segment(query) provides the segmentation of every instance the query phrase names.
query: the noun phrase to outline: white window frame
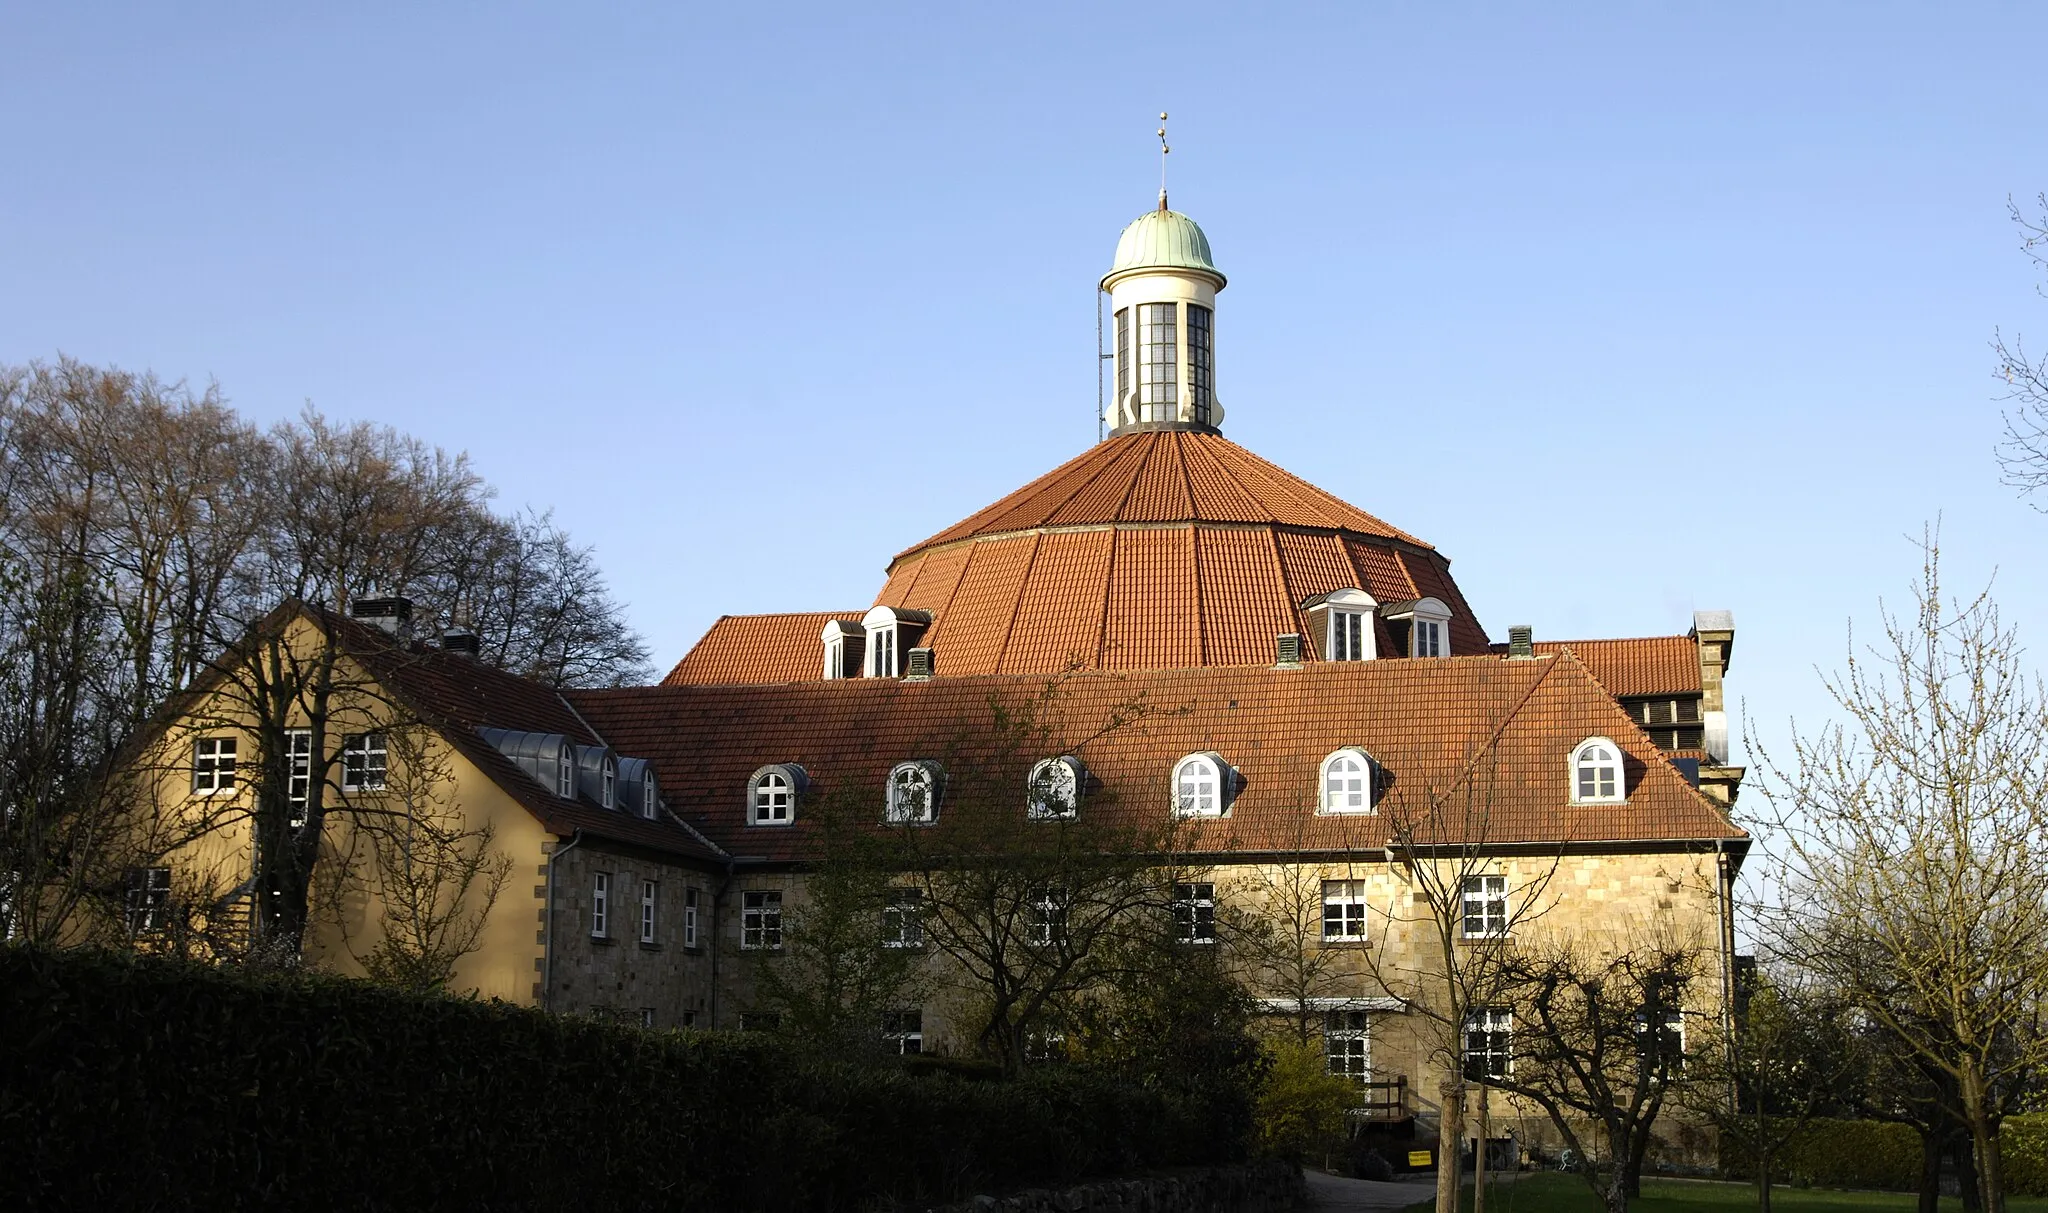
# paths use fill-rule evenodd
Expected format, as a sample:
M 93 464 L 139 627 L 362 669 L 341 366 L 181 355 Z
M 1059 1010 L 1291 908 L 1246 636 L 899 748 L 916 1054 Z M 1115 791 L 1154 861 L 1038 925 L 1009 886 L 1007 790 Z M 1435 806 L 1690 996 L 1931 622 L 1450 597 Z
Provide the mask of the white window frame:
M 616 808 L 617 774 L 616 758 L 608 754 L 600 762 L 600 806 L 609 810 Z
M 1462 1054 L 1465 1074 L 1469 1080 L 1493 1079 L 1511 1075 L 1513 1070 L 1513 1016 L 1508 1009 L 1496 1007 L 1476 1008 L 1469 1013 L 1465 1024 Z M 1475 1051 L 1473 1047 L 1476 1038 L 1483 1046 Z M 1475 1071 L 1474 1060 L 1480 1060 L 1480 1065 Z
M 1360 588 L 1346 587 L 1309 600 L 1306 606 L 1311 624 L 1319 623 L 1319 656 L 1326 661 L 1368 661 L 1377 659 L 1376 614 L 1378 603 L 1370 594 Z
M 651 879 L 642 879 L 641 886 L 640 928 L 640 944 L 653 944 L 657 942 L 657 916 L 658 882 Z
M 577 763 L 574 747 L 565 741 L 558 750 L 556 792 L 557 796 L 563 799 L 574 799 L 576 790 Z
M 1170 787 L 1174 815 L 1183 818 L 1200 818 L 1227 816 L 1232 785 L 1232 768 L 1215 752 L 1199 752 L 1182 757 L 1173 767 Z M 1205 784 L 1211 789 L 1206 798 L 1201 790 Z
M 612 873 L 604 871 L 593 872 L 591 937 L 595 939 L 609 939 L 609 899 Z
M 1348 1079 L 1362 1086 L 1371 1080 L 1371 1020 L 1369 1012 L 1360 1010 L 1329 1010 L 1324 1013 L 1323 1037 L 1326 1072 L 1332 1076 Z
M 1460 937 L 1467 939 L 1498 939 L 1507 937 L 1510 920 L 1510 910 L 1505 876 L 1497 874 L 1480 874 L 1463 877 L 1460 896 Z
M 162 930 L 167 924 L 171 887 L 171 869 L 165 865 L 133 869 L 130 874 L 125 907 L 126 926 L 130 935 L 154 934 Z
M 1612 804 L 1625 803 L 1627 798 L 1625 752 L 1607 736 L 1595 736 L 1582 741 L 1571 753 L 1568 771 L 1570 799 L 1572 804 Z M 1611 767 L 1611 787 L 1603 793 L 1597 772 L 1602 764 Z M 1583 774 L 1589 767 L 1594 771 L 1593 794 L 1584 794 Z M 1593 752 L 1605 748 L 1607 758 L 1596 758 Z
M 684 948 L 694 948 L 698 946 L 699 911 L 700 893 L 695 886 L 686 886 L 684 893 L 682 939 Z
M 916 1055 L 922 1053 L 923 1029 L 921 1008 L 908 1008 L 882 1013 L 882 1036 L 885 1043 L 885 1052 L 896 1055 Z
M 1033 947 L 1053 947 L 1064 943 L 1068 937 L 1068 898 L 1061 890 L 1052 886 L 1044 886 L 1027 891 L 1025 900 L 1027 942 Z
M 1370 930 L 1367 882 L 1359 879 L 1327 879 L 1321 882 L 1322 902 L 1322 941 L 1326 943 L 1362 942 L 1368 939 Z
M 193 739 L 193 771 L 192 794 L 198 796 L 234 795 L 237 786 L 238 738 L 231 736 L 204 736 Z
M 937 823 L 944 787 L 943 770 L 938 763 L 928 760 L 913 760 L 896 764 L 891 770 L 887 779 L 884 820 L 891 824 L 930 825 Z
M 641 783 L 642 793 L 641 813 L 645 819 L 652 820 L 659 818 L 660 801 L 658 784 L 651 766 L 643 767 L 643 774 Z
M 1041 759 L 1034 764 L 1027 779 L 1027 816 L 1035 820 L 1058 820 L 1076 818 L 1086 779 L 1085 768 L 1078 759 L 1070 754 L 1054 758 Z
M 925 942 L 922 919 L 923 889 L 914 887 L 898 887 L 888 890 L 882 912 L 881 943 L 884 948 L 914 949 L 922 948 Z
M 858 671 L 850 672 L 847 667 L 847 647 L 850 643 L 863 645 L 861 668 L 866 667 L 865 640 L 866 630 L 861 624 L 844 620 L 834 620 L 827 623 L 819 635 L 823 646 L 823 677 L 827 680 L 840 680 L 855 676 Z
M 1173 891 L 1172 908 L 1176 942 L 1199 946 L 1209 946 L 1218 943 L 1217 901 L 1214 883 L 1209 881 L 1176 882 Z
M 806 774 L 801 766 L 785 763 L 765 766 L 755 771 L 749 780 L 747 790 L 747 822 L 749 826 L 772 827 L 786 827 L 794 824 L 802 796 L 808 783 Z
M 286 802 L 291 811 L 288 817 L 288 823 L 291 829 L 302 829 L 309 821 L 312 777 L 312 729 L 288 729 L 284 731 L 286 767 Z
M 1409 622 L 1407 656 L 1417 658 L 1450 656 L 1449 625 L 1452 613 L 1446 604 L 1434 597 L 1426 597 L 1409 603 L 1398 604 L 1385 614 L 1389 620 L 1405 620 Z
M 387 735 L 381 732 L 364 732 L 345 735 L 342 753 L 342 788 L 344 792 L 382 791 L 389 786 L 389 748 Z M 373 773 L 372 758 L 376 760 Z
M 1329 754 L 1319 767 L 1319 812 L 1325 814 L 1350 815 L 1370 815 L 1376 813 L 1373 761 L 1360 747 L 1343 747 Z M 1357 788 L 1343 787 L 1333 791 L 1333 779 L 1348 783 L 1354 779 L 1361 785 Z M 1356 773 L 1344 768 L 1354 764 L 1358 767 Z
M 741 927 L 741 949 L 746 950 L 776 951 L 783 947 L 783 893 L 779 890 L 747 890 L 742 892 Z

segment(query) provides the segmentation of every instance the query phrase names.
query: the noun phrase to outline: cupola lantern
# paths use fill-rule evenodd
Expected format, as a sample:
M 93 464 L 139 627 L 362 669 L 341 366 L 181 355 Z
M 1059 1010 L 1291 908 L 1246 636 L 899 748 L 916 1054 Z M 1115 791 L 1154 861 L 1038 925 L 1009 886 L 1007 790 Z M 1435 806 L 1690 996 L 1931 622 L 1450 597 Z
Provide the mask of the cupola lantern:
M 1171 429 L 1217 432 L 1224 413 L 1216 398 L 1214 370 L 1214 311 L 1216 294 L 1226 285 L 1225 277 L 1214 265 L 1207 237 L 1193 219 L 1169 209 L 1163 188 L 1158 207 L 1126 226 L 1118 242 L 1112 267 L 1099 284 L 1110 295 L 1113 320 L 1114 391 L 1104 416 L 1111 435 L 1144 430 Z

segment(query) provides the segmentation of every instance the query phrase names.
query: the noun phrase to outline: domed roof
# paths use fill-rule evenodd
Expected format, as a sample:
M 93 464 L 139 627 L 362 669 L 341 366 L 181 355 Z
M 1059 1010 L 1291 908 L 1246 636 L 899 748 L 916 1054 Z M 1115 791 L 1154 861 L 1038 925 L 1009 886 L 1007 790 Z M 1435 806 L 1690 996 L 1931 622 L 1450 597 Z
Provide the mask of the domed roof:
M 1113 279 L 1129 271 L 1156 268 L 1195 270 L 1214 277 L 1219 288 L 1225 284 L 1225 277 L 1214 265 L 1208 240 L 1201 228 L 1188 216 L 1162 207 L 1141 216 L 1125 228 L 1118 241 L 1112 267 L 1103 280 L 1105 286 Z

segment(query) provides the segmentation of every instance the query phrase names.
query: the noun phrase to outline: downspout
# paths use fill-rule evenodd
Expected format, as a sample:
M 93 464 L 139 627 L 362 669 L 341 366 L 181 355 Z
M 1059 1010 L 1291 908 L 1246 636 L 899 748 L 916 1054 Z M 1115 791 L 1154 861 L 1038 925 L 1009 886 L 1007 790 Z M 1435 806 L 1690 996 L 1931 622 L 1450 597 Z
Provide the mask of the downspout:
M 546 888 L 546 915 L 543 936 L 543 989 L 538 1009 L 548 1010 L 553 999 L 552 964 L 555 952 L 554 920 L 556 873 L 561 857 L 578 845 L 583 837 L 583 831 L 579 827 L 572 832 L 569 842 L 557 846 L 549 855 L 548 876 Z

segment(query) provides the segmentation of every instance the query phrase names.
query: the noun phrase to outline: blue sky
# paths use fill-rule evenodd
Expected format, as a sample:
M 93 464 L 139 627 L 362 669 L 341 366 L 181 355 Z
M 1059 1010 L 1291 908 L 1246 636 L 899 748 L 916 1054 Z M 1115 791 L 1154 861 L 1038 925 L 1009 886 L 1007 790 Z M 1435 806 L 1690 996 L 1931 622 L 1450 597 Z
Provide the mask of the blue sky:
M 1954 585 L 1988 579 L 2027 636 L 2048 626 L 2043 517 L 1998 483 L 1992 329 L 2048 332 L 2005 202 L 2048 188 L 2048 101 L 2028 54 L 2048 37 L 2048 8 L 1896 5 L 1400 7 L 1104 6 L 239 6 L 73 4 L 1 9 L 0 362 L 68 355 L 221 385 L 245 415 L 276 420 L 311 402 L 332 416 L 384 421 L 471 455 L 508 505 L 549 506 L 599 557 L 664 666 L 721 613 L 864 607 L 891 555 L 1080 451 L 1095 439 L 1094 280 L 1157 186 L 1155 113 L 1173 112 L 1172 202 L 1202 223 L 1232 284 L 1218 302 L 1218 390 L 1232 438 L 1440 547 L 1489 632 L 1527 621 L 1541 638 L 1682 632 L 1695 608 L 1730 607 L 1739 623 L 1732 687 L 1771 736 L 1826 714 L 1813 666 L 1840 664 L 1847 622 L 1901 597 L 1918 564 L 1907 538 L 1939 513 Z

